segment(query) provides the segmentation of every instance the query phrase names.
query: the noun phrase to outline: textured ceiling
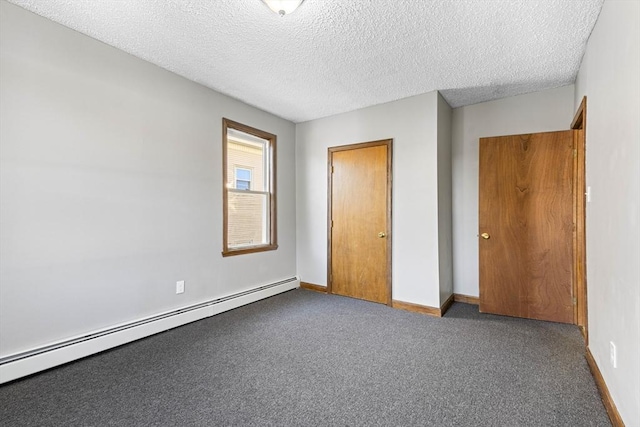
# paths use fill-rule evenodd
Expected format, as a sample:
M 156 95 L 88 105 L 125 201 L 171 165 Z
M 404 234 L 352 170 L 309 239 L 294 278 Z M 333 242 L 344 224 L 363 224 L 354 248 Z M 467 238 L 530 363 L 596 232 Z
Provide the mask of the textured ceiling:
M 279 17 L 258 0 L 8 0 L 13 3 L 206 86 L 294 122 L 301 122 L 440 89 L 451 106 L 455 107 L 574 83 L 587 41 L 604 0 L 307 0 L 291 15 Z

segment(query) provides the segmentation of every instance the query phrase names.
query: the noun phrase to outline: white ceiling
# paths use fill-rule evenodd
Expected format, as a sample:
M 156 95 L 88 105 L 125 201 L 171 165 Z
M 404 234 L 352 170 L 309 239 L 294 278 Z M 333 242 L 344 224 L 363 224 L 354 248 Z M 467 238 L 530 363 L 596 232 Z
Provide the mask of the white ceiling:
M 206 86 L 294 122 L 305 121 L 437 90 L 455 107 L 566 85 L 574 82 L 587 42 L 604 0 L 307 0 L 291 15 L 279 17 L 258 0 L 8 0 L 13 3 Z

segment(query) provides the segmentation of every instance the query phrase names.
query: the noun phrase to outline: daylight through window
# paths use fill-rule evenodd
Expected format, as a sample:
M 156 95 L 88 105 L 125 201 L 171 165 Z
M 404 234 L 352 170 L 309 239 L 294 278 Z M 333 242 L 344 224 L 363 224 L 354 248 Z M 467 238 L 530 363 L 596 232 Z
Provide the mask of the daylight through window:
M 276 249 L 275 160 L 276 136 L 223 118 L 223 173 L 224 223 L 223 252 L 224 256 Z

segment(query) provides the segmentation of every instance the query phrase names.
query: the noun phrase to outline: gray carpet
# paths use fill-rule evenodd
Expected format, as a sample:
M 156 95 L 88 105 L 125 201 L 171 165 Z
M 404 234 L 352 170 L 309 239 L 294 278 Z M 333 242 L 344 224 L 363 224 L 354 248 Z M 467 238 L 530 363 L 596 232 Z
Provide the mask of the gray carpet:
M 442 320 L 362 301 L 301 290 L 295 290 L 112 350 L 0 387 L 0 425 L 9 426 L 292 426 L 610 426 L 608 418 L 585 360 L 581 335 L 575 326 L 479 314 L 475 306 L 455 303 Z

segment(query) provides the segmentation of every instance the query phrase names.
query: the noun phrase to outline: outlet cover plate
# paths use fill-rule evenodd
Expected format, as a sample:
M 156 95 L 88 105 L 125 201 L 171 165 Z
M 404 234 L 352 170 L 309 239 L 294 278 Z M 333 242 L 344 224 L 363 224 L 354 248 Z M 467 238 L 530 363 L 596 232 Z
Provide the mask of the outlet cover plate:
M 613 368 L 617 368 L 617 351 L 615 343 L 611 341 L 610 344 L 610 361 Z
M 176 282 L 176 294 L 179 294 L 184 293 L 185 289 L 185 281 L 183 280 Z

